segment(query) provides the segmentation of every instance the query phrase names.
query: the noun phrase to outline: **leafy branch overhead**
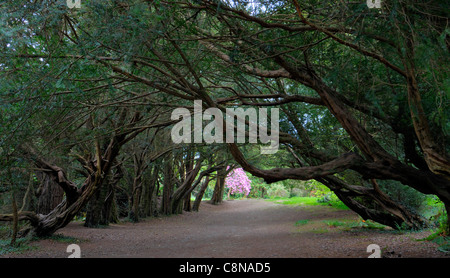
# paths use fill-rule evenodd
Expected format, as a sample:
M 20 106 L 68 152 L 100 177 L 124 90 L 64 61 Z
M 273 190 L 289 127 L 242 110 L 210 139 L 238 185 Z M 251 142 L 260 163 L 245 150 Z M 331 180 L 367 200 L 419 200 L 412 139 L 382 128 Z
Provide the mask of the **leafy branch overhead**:
M 428 225 L 428 221 L 390 194 L 395 183 L 424 194 L 436 195 L 450 209 L 450 147 L 448 63 L 449 59 L 448 2 L 435 0 L 422 3 L 408 0 L 382 1 L 381 9 L 369 9 L 365 2 L 331 1 L 218 1 L 214 0 L 176 1 L 83 1 L 79 9 L 71 9 L 57 1 L 6 1 L 0 5 L 0 157 L 0 183 L 7 191 L 30 192 L 35 180 L 58 196 L 48 211 L 31 205 L 25 210 L 19 210 L 15 218 L 9 211 L 1 211 L 0 221 L 29 220 L 32 231 L 41 236 L 51 234 L 66 225 L 81 213 L 86 213 L 87 226 L 103 225 L 116 220 L 120 212 L 134 221 L 146 216 L 177 213 L 199 207 L 201 200 L 211 186 L 212 203 L 219 204 L 228 189 L 239 190 L 227 177 L 232 168 L 242 169 L 269 184 L 289 180 L 316 180 L 332 190 L 340 200 L 364 218 L 397 227 L 403 223 L 410 228 Z M 185 108 L 194 115 L 194 100 L 201 100 L 204 109 L 217 108 L 225 112 L 227 108 L 280 108 L 279 152 L 270 156 L 257 154 L 258 144 L 230 142 L 226 144 L 175 144 L 171 139 L 171 129 L 178 122 L 170 117 L 175 108 Z M 191 195 L 196 193 L 196 199 L 191 206 Z

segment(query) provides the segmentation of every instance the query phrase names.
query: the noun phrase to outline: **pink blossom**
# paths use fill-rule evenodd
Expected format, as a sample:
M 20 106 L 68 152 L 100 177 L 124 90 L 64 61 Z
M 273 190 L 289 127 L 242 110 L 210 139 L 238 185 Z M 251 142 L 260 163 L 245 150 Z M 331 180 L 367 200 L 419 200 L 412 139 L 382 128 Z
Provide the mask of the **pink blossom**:
M 232 170 L 228 175 L 225 180 L 225 183 L 226 187 L 230 189 L 230 193 L 233 194 L 238 193 L 242 193 L 246 196 L 248 195 L 251 189 L 251 182 L 242 168 L 239 168 Z

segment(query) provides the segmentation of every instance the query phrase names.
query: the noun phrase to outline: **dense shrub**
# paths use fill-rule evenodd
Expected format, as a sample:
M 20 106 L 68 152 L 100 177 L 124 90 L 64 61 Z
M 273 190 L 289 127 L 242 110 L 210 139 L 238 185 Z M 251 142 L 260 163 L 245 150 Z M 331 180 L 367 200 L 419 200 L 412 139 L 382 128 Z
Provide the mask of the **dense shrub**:
M 274 185 L 273 183 L 267 191 L 268 196 L 272 198 L 275 197 L 283 197 L 281 198 L 289 197 L 289 193 L 286 189 L 282 184 L 275 183 Z

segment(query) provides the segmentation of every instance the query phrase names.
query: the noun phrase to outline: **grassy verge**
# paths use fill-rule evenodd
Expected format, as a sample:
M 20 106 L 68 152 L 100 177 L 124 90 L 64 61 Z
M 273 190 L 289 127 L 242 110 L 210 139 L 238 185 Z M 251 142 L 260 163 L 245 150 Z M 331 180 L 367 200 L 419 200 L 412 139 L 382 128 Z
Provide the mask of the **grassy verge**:
M 297 221 L 294 225 L 302 230 L 306 229 L 316 233 L 323 233 L 334 230 L 337 231 L 347 231 L 357 229 L 364 229 L 384 231 L 388 227 L 370 220 L 365 221 L 360 218 L 357 220 L 353 218 L 351 219 L 339 219 L 317 220 L 302 219 Z M 337 198 L 330 197 L 326 198 L 322 197 L 297 197 L 283 198 L 278 197 L 267 199 L 269 201 L 281 204 L 295 206 L 326 206 L 341 210 L 349 210 L 349 208 Z
M 324 220 L 323 222 L 329 227 L 334 228 L 338 228 L 342 230 L 362 229 L 377 230 L 383 231 L 384 230 L 388 229 L 390 228 L 386 226 L 370 220 L 365 220 L 365 221 L 361 219 L 357 220 L 336 220 L 332 219 L 334 220 Z
M 349 210 L 349 208 L 343 203 L 340 200 L 332 198 L 325 199 L 327 198 L 311 197 L 293 197 L 289 198 L 272 198 L 267 200 L 272 201 L 278 203 L 287 205 L 306 206 L 330 206 L 339 209 L 345 210 Z

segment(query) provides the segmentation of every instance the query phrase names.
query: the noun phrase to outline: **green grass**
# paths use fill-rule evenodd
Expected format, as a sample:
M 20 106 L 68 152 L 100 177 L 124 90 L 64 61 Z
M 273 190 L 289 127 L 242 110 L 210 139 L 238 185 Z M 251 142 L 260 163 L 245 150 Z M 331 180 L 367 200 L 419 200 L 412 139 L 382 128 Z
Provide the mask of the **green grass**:
M 298 220 L 295 224 L 295 226 L 307 225 L 306 224 L 310 221 L 307 219 L 301 219 L 303 220 Z
M 316 200 L 319 198 L 311 197 L 290 197 L 292 198 L 287 198 L 279 199 L 279 202 L 280 200 L 282 204 L 291 205 L 307 205 L 311 206 L 318 205 L 322 205 Z
M 36 250 L 38 247 L 30 245 L 30 242 L 45 239 L 49 239 L 58 242 L 70 244 L 73 243 L 79 243 L 83 241 L 74 237 L 62 235 L 63 234 L 55 234 L 48 237 L 41 238 L 33 237 L 28 236 L 23 238 L 18 238 L 15 245 L 13 246 L 10 245 L 11 239 L 0 239 L 0 255 L 3 255 L 11 253 L 22 253 L 26 251 L 32 250 Z
M 340 219 L 314 220 L 302 219 L 295 222 L 296 229 L 295 232 L 300 233 L 304 232 L 308 232 L 316 234 L 321 234 L 335 232 L 342 232 L 355 230 L 373 229 L 377 229 L 381 231 L 385 230 L 386 226 L 370 221 L 362 221 L 362 219 L 357 220 L 357 219 L 344 218 Z
M 349 223 L 347 222 L 345 222 L 337 220 L 324 220 L 323 222 L 327 224 L 327 226 L 332 227 L 348 227 L 349 225 Z
M 439 245 L 438 250 L 445 253 L 450 253 L 450 237 L 449 237 L 439 236 L 441 237 L 437 237 L 431 241 Z
M 316 197 L 293 197 L 289 198 L 276 198 L 268 199 L 271 201 L 287 205 L 308 206 L 330 206 L 335 208 L 344 210 L 348 210 L 348 207 L 339 200 L 334 200 L 334 198 L 326 202 L 322 202 L 322 198 Z
M 437 249 L 442 252 L 450 254 L 450 236 L 441 235 L 439 230 L 439 232 L 436 232 L 422 239 L 418 239 L 417 241 L 429 241 L 435 243 L 440 246 Z
M 350 220 L 338 220 L 332 219 L 334 220 L 324 220 L 323 222 L 327 224 L 327 226 L 335 228 L 340 228 L 344 230 L 347 230 L 359 228 L 363 229 L 380 230 L 384 230 L 388 227 L 387 226 L 377 223 L 373 221 L 369 220 L 364 221 L 360 219 L 360 221 Z
M 10 223 L 2 223 L 0 226 L 0 255 L 4 255 L 10 253 L 21 253 L 28 250 L 36 249 L 36 247 L 30 247 L 29 242 L 33 239 L 29 236 L 23 237 L 18 237 L 15 244 L 11 246 L 12 228 Z M 19 223 L 19 230 L 23 226 L 22 223 Z

